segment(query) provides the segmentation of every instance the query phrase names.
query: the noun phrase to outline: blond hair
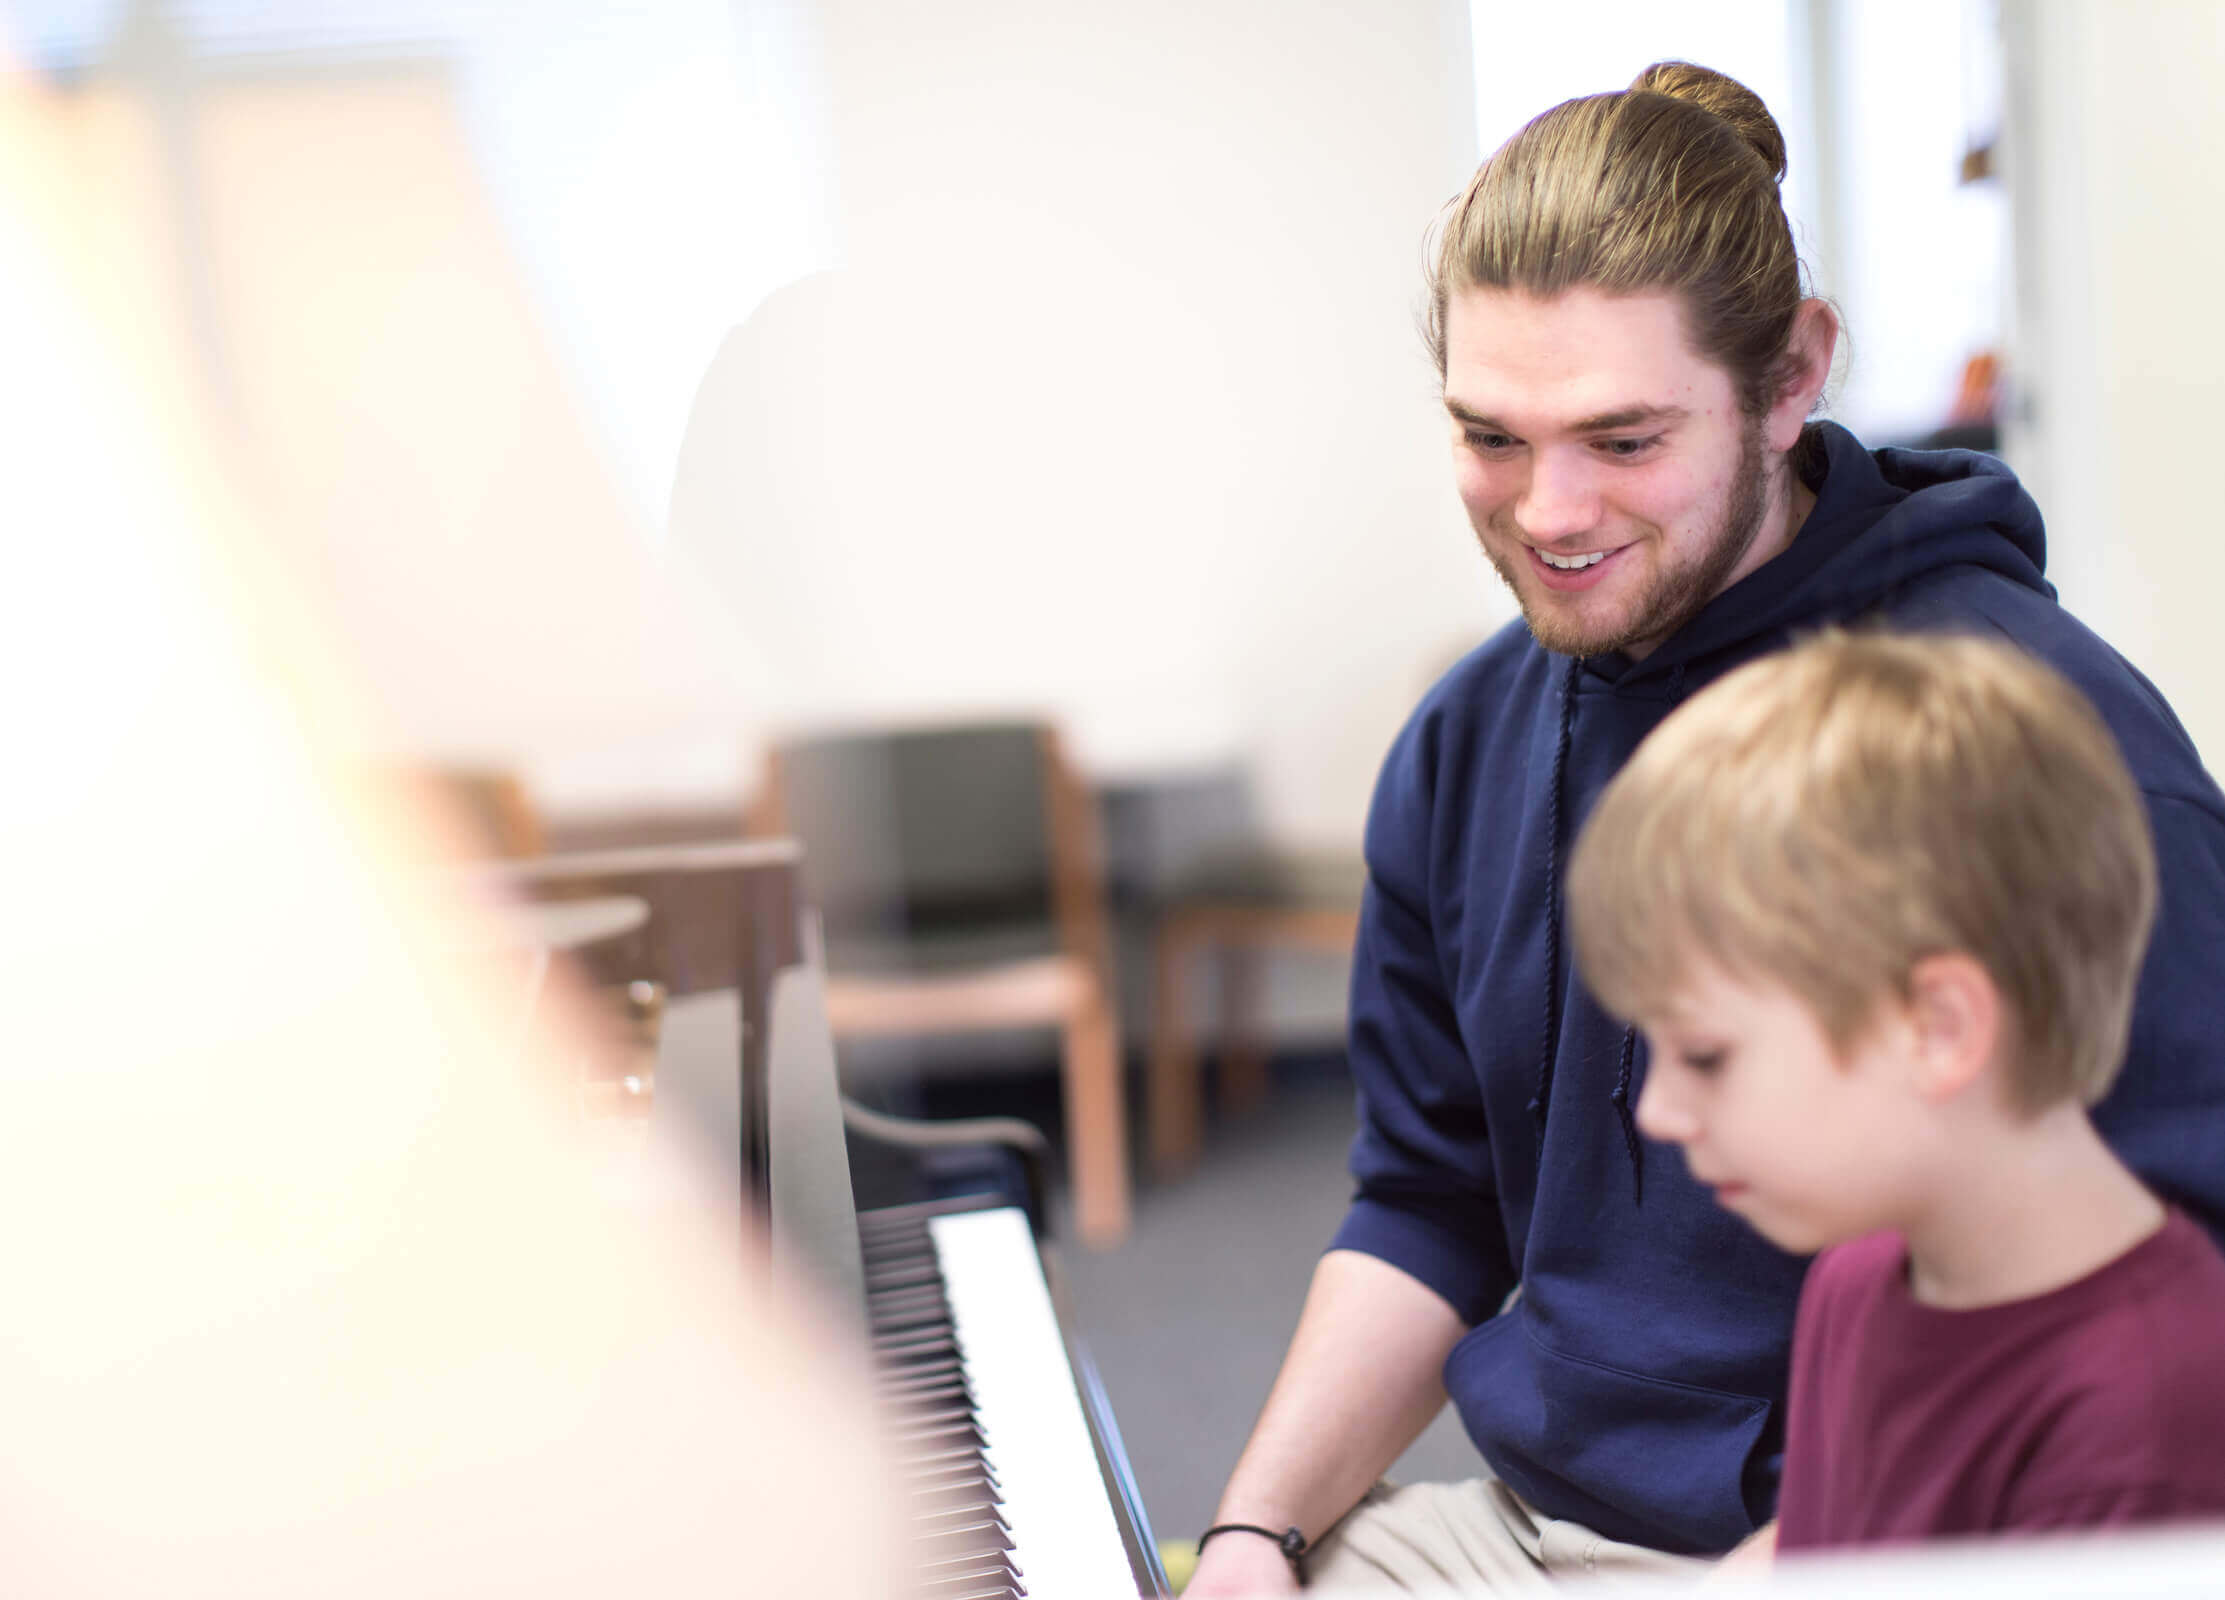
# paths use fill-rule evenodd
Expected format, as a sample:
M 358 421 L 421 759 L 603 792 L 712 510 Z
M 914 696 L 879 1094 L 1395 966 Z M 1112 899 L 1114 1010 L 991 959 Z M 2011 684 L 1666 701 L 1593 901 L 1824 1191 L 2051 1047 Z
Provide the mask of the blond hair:
M 2007 1082 L 2013 1104 L 2032 1111 L 2074 1096 L 2089 1106 L 2104 1094 L 2120 1065 L 2157 894 L 2154 852 L 2143 801 L 2108 730 L 2081 694 L 2055 672 L 2011 647 L 1979 638 L 1832 632 L 1735 670 L 1669 716 L 1644 742 L 1599 799 L 1572 858 L 1568 891 L 1575 949 L 1585 982 L 1613 1014 L 1656 1016 L 1700 958 L 1734 975 L 1780 983 L 1809 1007 L 1842 1056 L 1927 955 L 1962 951 L 1986 968 L 2014 1022 Z
M 1443 218 L 1431 266 L 1425 332 L 1440 378 L 1446 371 L 1445 318 L 1450 295 L 1465 288 L 1517 289 L 1547 299 L 1580 284 L 1615 294 L 1667 289 L 1682 296 L 1694 351 L 1731 373 L 1748 416 L 1762 416 L 1800 368 L 1789 347 L 1802 294 L 1801 270 L 1777 186 L 1787 168 L 1784 138 L 1760 98 L 1731 78 L 1690 63 L 1671 61 L 1649 66 L 1626 90 L 1568 101 L 1536 117 L 1488 158 Z

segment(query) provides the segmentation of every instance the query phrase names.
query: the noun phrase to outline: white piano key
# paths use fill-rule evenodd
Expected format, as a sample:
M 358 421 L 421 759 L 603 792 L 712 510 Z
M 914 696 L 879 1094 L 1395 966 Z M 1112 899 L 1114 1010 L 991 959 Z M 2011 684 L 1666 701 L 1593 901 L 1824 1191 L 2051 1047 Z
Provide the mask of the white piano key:
M 1002 1486 L 1006 1516 L 1030 1600 L 1136 1600 L 1137 1591 L 1098 1463 L 1031 1231 L 1022 1211 L 1009 1208 L 935 1216 L 929 1223 L 987 1441 L 987 1456 Z

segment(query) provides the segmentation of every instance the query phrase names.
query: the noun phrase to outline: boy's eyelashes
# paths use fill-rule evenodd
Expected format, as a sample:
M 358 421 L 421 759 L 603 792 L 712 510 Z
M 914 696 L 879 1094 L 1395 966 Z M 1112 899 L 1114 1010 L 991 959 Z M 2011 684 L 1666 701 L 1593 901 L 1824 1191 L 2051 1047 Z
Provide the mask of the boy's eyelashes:
M 1681 1044 L 1653 1035 L 1649 1040 L 1654 1055 L 1674 1060 L 1680 1066 L 1703 1075 L 1712 1074 L 1726 1062 L 1730 1053 L 1728 1046 L 1719 1044 Z

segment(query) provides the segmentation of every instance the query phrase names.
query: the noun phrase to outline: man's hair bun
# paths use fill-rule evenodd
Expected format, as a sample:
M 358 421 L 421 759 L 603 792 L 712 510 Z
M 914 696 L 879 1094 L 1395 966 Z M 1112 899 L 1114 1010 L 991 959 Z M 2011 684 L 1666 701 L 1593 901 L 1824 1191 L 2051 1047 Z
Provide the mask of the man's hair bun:
M 1764 160 L 1776 180 L 1781 182 L 1787 170 L 1786 146 L 1779 127 L 1757 94 L 1728 76 L 1693 63 L 1673 60 L 1655 63 L 1642 71 L 1630 86 L 1630 90 L 1658 93 L 1695 103 L 1728 123 Z

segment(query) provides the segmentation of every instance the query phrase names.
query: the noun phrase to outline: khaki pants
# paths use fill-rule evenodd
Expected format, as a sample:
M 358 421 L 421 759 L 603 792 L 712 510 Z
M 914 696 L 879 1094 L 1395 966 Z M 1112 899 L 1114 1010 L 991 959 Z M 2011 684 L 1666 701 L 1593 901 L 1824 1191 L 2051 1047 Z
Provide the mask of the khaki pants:
M 1379 1484 L 1326 1535 L 1306 1561 L 1312 1589 L 1341 1596 L 1392 1595 L 1439 1597 L 1534 1593 L 1568 1579 L 1689 1576 L 1696 1583 L 1713 1563 L 1611 1540 L 1579 1524 L 1544 1517 L 1496 1479 L 1474 1479 L 1457 1483 Z

